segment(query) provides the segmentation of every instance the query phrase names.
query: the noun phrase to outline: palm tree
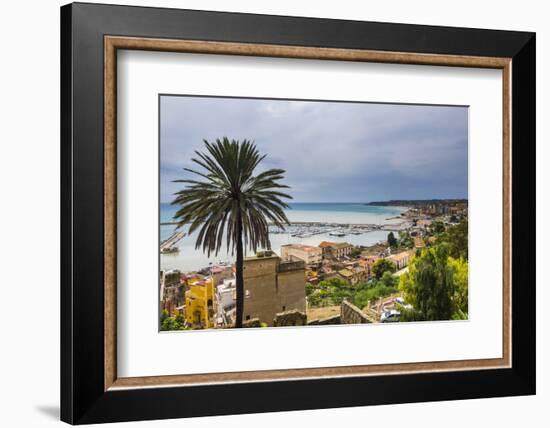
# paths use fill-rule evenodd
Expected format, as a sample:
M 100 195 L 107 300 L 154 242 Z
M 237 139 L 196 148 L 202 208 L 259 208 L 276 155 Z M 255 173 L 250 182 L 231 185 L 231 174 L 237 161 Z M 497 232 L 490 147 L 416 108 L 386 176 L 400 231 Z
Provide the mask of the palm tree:
M 185 188 L 177 192 L 172 204 L 180 206 L 174 217 L 177 221 L 177 228 L 189 224 L 189 234 L 199 230 L 194 248 L 203 250 L 209 257 L 211 253 L 218 254 L 223 245 L 224 239 L 227 251 L 231 250 L 232 255 L 236 252 L 236 328 L 242 327 L 244 298 L 243 255 L 245 248 L 249 248 L 255 253 L 258 248 L 271 249 L 268 228 L 269 222 L 282 229 L 289 222 L 283 210 L 289 206 L 281 200 L 292 197 L 279 190 L 290 187 L 279 183 L 284 177 L 285 170 L 279 169 L 270 169 L 254 175 L 255 169 L 266 156 L 259 153 L 254 143 L 247 140 L 241 142 L 224 138 L 213 143 L 204 140 L 207 153 L 195 152 L 197 157 L 191 160 L 204 171 L 183 168 L 205 180 L 176 180 L 175 182 L 187 184 Z

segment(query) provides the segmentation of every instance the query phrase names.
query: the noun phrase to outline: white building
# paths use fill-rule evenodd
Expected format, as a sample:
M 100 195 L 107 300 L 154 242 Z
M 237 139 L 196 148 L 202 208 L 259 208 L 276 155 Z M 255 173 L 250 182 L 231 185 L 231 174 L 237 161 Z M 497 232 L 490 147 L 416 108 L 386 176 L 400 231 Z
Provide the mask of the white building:
M 281 246 L 281 258 L 286 261 L 292 260 L 292 257 L 298 258 L 306 263 L 306 265 L 309 265 L 321 263 L 322 259 L 322 249 L 318 247 L 311 246 L 300 244 L 289 244 Z
M 236 294 L 236 281 L 235 277 L 230 279 L 225 279 L 221 284 L 217 286 L 217 297 L 218 307 L 224 311 L 228 310 L 235 306 Z

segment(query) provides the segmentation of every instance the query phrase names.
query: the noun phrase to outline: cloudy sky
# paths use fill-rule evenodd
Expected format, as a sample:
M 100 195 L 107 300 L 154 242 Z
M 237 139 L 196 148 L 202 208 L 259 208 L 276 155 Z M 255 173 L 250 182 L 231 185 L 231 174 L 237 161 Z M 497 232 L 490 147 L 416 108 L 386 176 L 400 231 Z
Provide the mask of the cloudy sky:
M 231 139 L 254 139 L 259 150 L 267 156 L 260 166 L 261 170 L 276 167 L 286 170 L 286 184 L 290 185 L 294 202 L 366 202 L 376 200 L 400 199 L 467 198 L 468 154 L 468 109 L 464 107 L 272 100 L 175 96 L 162 96 L 160 120 L 160 156 L 161 202 L 170 202 L 180 185 L 171 181 L 191 176 L 183 168 L 192 166 L 191 160 L 195 150 L 204 150 L 203 138 L 209 141 L 226 136 Z

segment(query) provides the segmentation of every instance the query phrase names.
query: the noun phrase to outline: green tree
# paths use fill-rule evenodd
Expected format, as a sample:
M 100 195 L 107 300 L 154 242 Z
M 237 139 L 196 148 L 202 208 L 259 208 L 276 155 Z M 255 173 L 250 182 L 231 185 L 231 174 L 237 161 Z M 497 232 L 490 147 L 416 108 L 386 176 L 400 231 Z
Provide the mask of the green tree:
M 468 313 L 468 261 L 462 258 L 456 259 L 452 257 L 449 257 L 448 264 L 454 271 L 454 288 L 455 292 L 453 297 L 454 309 L 454 313 L 453 318 L 458 319 L 467 319 Z
M 390 261 L 386 259 L 378 259 L 374 264 L 372 268 L 372 272 L 374 273 L 376 279 L 381 279 L 384 273 L 384 272 L 388 272 L 392 273 L 395 272 L 396 268 L 395 264 Z
M 354 247 L 351 252 L 350 254 L 352 258 L 357 258 L 361 255 L 362 251 L 361 248 L 357 247 Z
M 292 197 L 280 191 L 288 186 L 281 184 L 285 171 L 281 169 L 270 169 L 255 175 L 256 169 L 265 156 L 260 154 L 254 143 L 246 140 L 241 142 L 224 138 L 213 143 L 204 140 L 206 153 L 196 151 L 197 158 L 193 158 L 192 162 L 201 167 L 201 171 L 185 168 L 185 170 L 202 178 L 202 181 L 186 179 L 174 181 L 187 186 L 183 189 L 177 192 L 172 204 L 180 206 L 174 217 L 178 222 L 178 228 L 189 224 L 189 235 L 198 230 L 195 248 L 204 250 L 209 256 L 213 253 L 218 254 L 224 243 L 228 251 L 236 255 L 236 328 L 242 327 L 244 295 L 243 266 L 244 250 L 245 246 L 255 252 L 260 248 L 271 249 L 268 228 L 269 222 L 282 229 L 289 223 L 284 211 L 288 206 L 283 199 Z
M 388 245 L 392 248 L 396 248 L 398 244 L 398 242 L 393 232 L 390 232 L 388 235 L 387 239 Z
M 436 320 L 450 320 L 456 308 L 454 301 L 456 288 L 454 267 L 448 264 L 449 254 L 449 244 L 442 244 L 423 250 L 420 257 L 415 257 L 409 264 L 409 271 L 401 276 L 399 285 L 405 296 L 405 300 L 411 304 L 416 312 L 413 317 L 429 321 Z M 405 315 L 405 319 L 409 317 Z
M 160 324 L 160 331 L 167 331 L 182 330 L 186 329 L 185 324 L 185 320 L 182 314 L 178 314 L 174 317 L 170 316 L 166 310 L 163 310 L 161 315 Z
M 445 227 L 442 221 L 437 220 L 431 223 L 431 230 L 433 234 L 437 235 L 444 232 L 445 231 Z
M 461 258 L 468 259 L 468 220 L 464 219 L 459 223 L 448 228 L 446 232 L 438 236 L 437 242 L 441 243 L 445 242 L 449 244 L 450 248 L 450 256 L 454 258 Z
M 395 276 L 389 271 L 385 271 L 382 276 L 380 280 L 378 282 L 382 285 L 389 288 L 395 288 L 398 284 L 398 278 Z
M 353 297 L 353 302 L 357 307 L 362 308 L 368 305 L 369 301 L 374 301 L 381 298 L 385 297 L 391 294 L 396 292 L 398 290 L 393 286 L 386 286 L 382 281 L 378 281 L 376 285 L 370 288 L 363 289 L 355 293 Z
M 334 288 L 337 289 L 345 289 L 350 288 L 350 286 L 348 282 L 342 279 L 337 277 L 334 277 L 327 280 L 320 281 L 319 284 L 319 288 L 326 289 Z
M 338 305 L 345 299 L 352 300 L 353 296 L 356 292 L 355 288 L 347 282 L 339 278 L 335 277 L 327 280 L 324 280 L 319 283 L 317 289 L 308 296 L 308 302 L 312 307 Z
M 410 235 L 408 231 L 401 231 L 403 232 L 399 232 L 399 242 L 400 246 L 411 249 L 414 245 L 414 241 L 412 237 Z

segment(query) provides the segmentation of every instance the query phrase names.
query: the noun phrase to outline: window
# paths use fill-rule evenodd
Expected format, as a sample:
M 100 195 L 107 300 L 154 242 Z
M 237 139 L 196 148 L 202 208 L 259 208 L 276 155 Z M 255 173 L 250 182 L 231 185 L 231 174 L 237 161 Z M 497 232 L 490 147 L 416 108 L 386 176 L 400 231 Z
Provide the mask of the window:
M 286 306 L 283 305 L 282 308 L 283 313 L 286 309 Z
M 246 320 L 250 320 L 250 315 L 246 315 Z

